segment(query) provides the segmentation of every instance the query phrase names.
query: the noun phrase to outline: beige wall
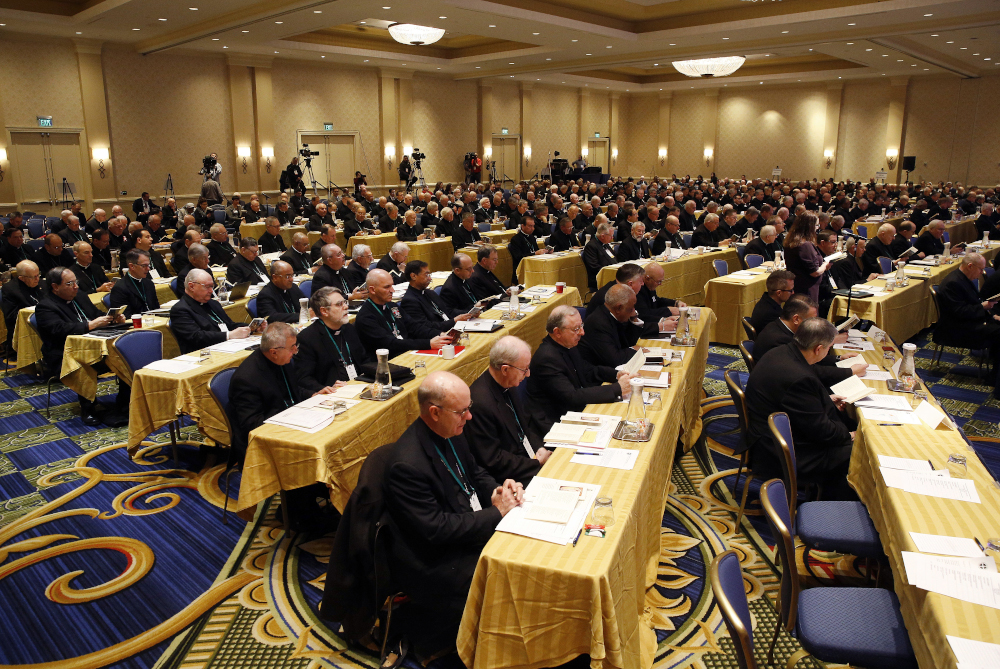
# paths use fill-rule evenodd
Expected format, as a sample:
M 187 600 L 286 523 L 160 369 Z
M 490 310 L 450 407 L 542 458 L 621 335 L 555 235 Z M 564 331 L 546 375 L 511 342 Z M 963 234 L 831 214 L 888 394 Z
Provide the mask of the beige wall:
M 224 164 L 223 188 L 232 191 L 238 169 L 234 124 L 255 143 L 239 105 L 263 106 L 274 113 L 272 173 L 260 175 L 260 187 L 275 190 L 279 173 L 296 150 L 296 130 L 320 130 L 325 122 L 333 122 L 336 130 L 360 132 L 357 166 L 377 184 L 384 169 L 378 71 L 281 60 L 255 62 L 258 73 L 270 71 L 274 94 L 246 89 L 251 64 L 230 64 L 224 57 L 182 52 L 143 56 L 122 45 L 104 44 L 101 56 L 111 144 L 110 182 L 93 191 L 106 198 L 111 182 L 130 201 L 144 189 L 160 196 L 167 173 L 172 174 L 176 194 L 189 197 L 198 192 L 200 158 L 215 150 Z M 827 92 L 825 84 L 722 88 L 716 118 L 705 118 L 712 107 L 703 90 L 676 92 L 666 106 L 653 94 L 621 93 L 616 144 L 620 151 L 614 175 L 691 174 L 766 177 L 776 164 L 792 179 L 819 177 L 822 164 Z M 990 185 L 1000 182 L 1000 124 L 995 121 L 995 101 L 1000 95 L 1000 75 L 968 81 L 951 77 L 915 78 L 908 83 L 900 155 L 918 156 L 912 179 L 948 180 Z M 36 115 L 52 115 L 56 127 L 86 129 L 81 96 L 80 65 L 73 41 L 14 34 L 8 34 L 0 64 L 0 118 L 7 128 L 36 126 Z M 418 75 L 411 80 L 412 100 L 400 110 L 402 126 L 411 128 L 413 144 L 426 151 L 425 174 L 429 182 L 461 180 L 463 155 L 477 146 L 477 89 L 475 83 Z M 532 158 L 524 173 L 529 175 L 543 168 L 548 152 L 558 150 L 571 161 L 579 154 L 582 135 L 610 134 L 610 94 L 602 91 L 534 84 L 529 105 Z M 844 83 L 839 117 L 832 121 L 837 134 L 834 176 L 838 179 L 867 179 L 884 166 L 890 95 L 888 80 Z M 511 134 L 522 134 L 520 84 L 496 80 L 491 86 L 490 133 L 506 126 Z M 657 156 L 661 113 L 668 156 L 662 167 Z M 702 150 L 714 138 L 714 164 L 707 169 Z M 253 165 L 240 184 L 258 183 Z M 13 188 L 6 182 L 0 200 L 12 201 Z M 254 146 L 252 161 L 259 161 L 259 146 Z M 9 135 L 3 135 L 0 146 L 8 146 Z

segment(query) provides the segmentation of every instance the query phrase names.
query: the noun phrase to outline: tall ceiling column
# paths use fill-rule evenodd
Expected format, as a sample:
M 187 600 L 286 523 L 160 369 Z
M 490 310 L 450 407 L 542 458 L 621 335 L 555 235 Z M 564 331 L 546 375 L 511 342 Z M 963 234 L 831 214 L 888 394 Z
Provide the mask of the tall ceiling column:
M 839 136 L 840 113 L 843 90 L 843 86 L 840 82 L 827 85 L 826 102 L 825 129 L 823 147 L 824 152 L 820 172 L 823 178 L 834 178 L 837 165 L 837 158 L 836 153 Z
M 654 175 L 658 172 L 661 174 L 669 173 L 669 150 L 670 120 L 672 91 L 660 91 L 659 96 L 657 154 L 654 160 Z
M 479 150 L 480 156 L 484 159 L 492 159 L 492 139 L 493 123 L 492 119 L 493 101 L 493 88 L 480 79 L 478 89 L 478 128 L 480 141 Z
M 227 196 L 234 192 L 248 193 L 259 191 L 259 185 L 255 146 L 256 131 L 254 121 L 253 79 L 252 74 L 253 64 L 252 57 L 236 56 L 227 57 L 232 114 L 232 127 L 235 146 L 229 148 L 228 154 L 220 151 L 220 157 L 226 165 L 232 164 L 232 168 L 225 171 L 221 176 L 221 184 Z
M 706 93 L 706 104 L 703 119 L 703 161 L 705 165 L 705 172 L 706 176 L 715 170 L 717 158 L 715 154 L 717 131 L 719 89 L 708 89 Z
M 0 200 L 0 207 L 5 209 L 16 210 L 20 209 L 15 191 L 12 170 L 16 168 L 13 149 L 9 143 L 9 135 L 5 130 L 7 125 L 3 111 L 4 107 L 3 100 L 5 89 L 0 86 L 0 152 Z
M 586 118 L 587 112 L 590 102 L 590 92 L 589 88 L 583 88 L 579 90 L 578 109 L 579 155 L 585 157 L 589 163 L 590 158 L 584 153 L 588 151 L 588 133 L 586 127 Z M 577 159 L 570 155 L 570 163 Z
M 611 162 L 610 166 L 612 175 L 616 172 L 617 161 L 619 156 L 619 132 L 621 92 L 613 92 L 610 99 L 609 114 L 610 156 Z
M 286 157 L 274 156 L 275 137 L 274 124 L 274 110 L 272 76 L 272 59 L 268 57 L 256 57 L 252 72 L 254 125 L 255 129 L 255 143 L 252 149 L 252 156 L 256 164 L 257 183 L 262 191 L 275 191 L 279 189 L 279 179 Z
M 396 184 L 398 176 L 395 169 L 402 157 L 402 147 L 397 145 L 398 127 L 397 123 L 398 111 L 396 96 L 395 71 L 384 68 L 379 68 L 379 98 L 381 150 L 382 184 Z
M 889 174 L 887 182 L 898 184 L 900 180 L 903 146 L 903 130 L 906 108 L 907 92 L 909 77 L 893 77 L 890 81 L 890 100 L 885 143 L 886 167 Z M 889 160 L 893 160 L 891 168 L 889 164 Z
M 523 154 L 522 158 L 525 162 L 522 174 L 526 179 L 541 170 L 533 168 L 537 160 L 532 153 L 532 131 L 533 125 L 532 120 L 533 116 L 532 105 L 532 90 L 533 84 L 529 82 L 520 82 L 520 101 L 522 144 Z
M 110 159 L 102 159 L 105 154 L 110 158 L 111 146 L 103 68 L 101 60 L 101 42 L 78 39 L 74 41 L 77 54 L 85 129 L 80 143 L 91 169 L 84 173 L 84 184 L 77 184 L 77 196 L 82 195 L 86 203 L 84 208 L 88 211 L 94 208 L 94 201 L 107 202 L 116 201 L 116 183 Z
M 412 100 L 413 96 L 412 77 L 413 73 L 409 71 L 400 71 L 395 73 L 395 77 L 398 81 L 398 114 L 399 144 L 402 148 L 403 154 L 408 154 L 412 151 L 415 139 L 413 134 L 412 111 Z

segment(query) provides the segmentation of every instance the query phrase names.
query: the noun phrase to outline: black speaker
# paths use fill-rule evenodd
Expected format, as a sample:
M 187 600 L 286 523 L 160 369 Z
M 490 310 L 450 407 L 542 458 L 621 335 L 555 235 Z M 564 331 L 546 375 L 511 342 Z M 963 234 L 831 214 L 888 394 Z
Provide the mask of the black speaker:
M 902 160 L 902 171 L 914 171 L 916 166 L 916 156 L 904 156 Z

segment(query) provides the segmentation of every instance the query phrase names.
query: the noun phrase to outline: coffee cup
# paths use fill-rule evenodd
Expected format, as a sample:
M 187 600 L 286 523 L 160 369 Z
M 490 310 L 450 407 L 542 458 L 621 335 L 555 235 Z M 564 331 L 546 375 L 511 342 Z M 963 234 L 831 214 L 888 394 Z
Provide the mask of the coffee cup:
M 556 293 L 560 293 L 558 294 L 564 293 L 565 286 L 566 286 L 565 282 L 556 282 L 555 287 L 556 285 Z
M 456 354 L 454 345 L 444 345 L 439 351 L 439 356 L 446 360 L 450 360 L 454 359 Z
M 137 314 L 132 316 L 132 322 L 134 329 L 138 329 L 142 328 L 142 318 L 141 314 Z

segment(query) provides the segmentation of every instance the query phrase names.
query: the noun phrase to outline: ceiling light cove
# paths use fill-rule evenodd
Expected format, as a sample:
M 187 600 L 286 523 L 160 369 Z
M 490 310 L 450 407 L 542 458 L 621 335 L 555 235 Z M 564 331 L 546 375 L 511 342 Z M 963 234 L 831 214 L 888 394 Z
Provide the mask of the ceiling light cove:
M 674 61 L 672 64 L 677 71 L 687 76 L 697 78 L 711 78 L 729 76 L 738 70 L 745 63 L 745 58 L 741 56 L 724 57 L 679 61 Z
M 441 39 L 445 33 L 444 29 L 422 26 L 411 24 L 394 23 L 389 26 L 388 30 L 391 36 L 399 43 L 417 46 L 433 44 Z

